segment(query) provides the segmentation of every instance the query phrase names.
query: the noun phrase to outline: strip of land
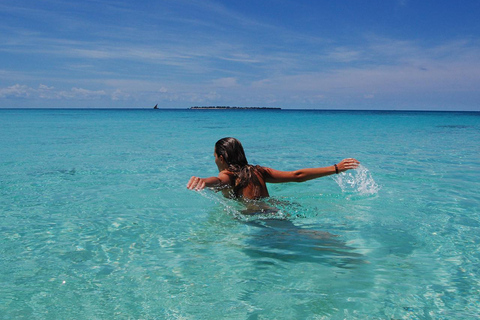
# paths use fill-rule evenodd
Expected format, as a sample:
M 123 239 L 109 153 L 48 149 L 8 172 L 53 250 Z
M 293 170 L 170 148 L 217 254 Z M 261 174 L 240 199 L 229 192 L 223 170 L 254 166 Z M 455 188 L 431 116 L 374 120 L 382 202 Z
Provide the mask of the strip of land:
M 188 108 L 191 109 L 251 109 L 270 110 L 279 110 L 282 108 L 274 107 L 245 107 L 219 106 L 196 106 Z

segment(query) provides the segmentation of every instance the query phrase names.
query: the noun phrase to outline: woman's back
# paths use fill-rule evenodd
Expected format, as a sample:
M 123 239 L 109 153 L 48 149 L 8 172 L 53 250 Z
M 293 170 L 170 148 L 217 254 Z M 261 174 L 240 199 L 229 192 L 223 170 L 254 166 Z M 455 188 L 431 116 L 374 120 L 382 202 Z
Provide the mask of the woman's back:
M 265 169 L 259 166 L 253 166 L 249 165 L 249 167 L 244 169 L 243 171 L 249 170 L 248 178 L 239 176 L 237 173 L 229 171 L 228 169 L 223 172 L 231 177 L 230 178 L 231 183 L 228 187 L 222 190 L 223 194 L 228 197 L 249 199 L 254 200 L 261 198 L 269 197 L 269 193 L 265 181 Z

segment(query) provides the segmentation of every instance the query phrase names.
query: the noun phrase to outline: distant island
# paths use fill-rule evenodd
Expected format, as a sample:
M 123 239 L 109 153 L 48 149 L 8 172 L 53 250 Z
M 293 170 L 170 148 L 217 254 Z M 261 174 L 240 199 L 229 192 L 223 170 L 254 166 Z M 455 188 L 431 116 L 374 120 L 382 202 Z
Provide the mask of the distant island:
M 222 106 L 194 106 L 189 108 L 190 109 L 243 109 L 241 110 L 246 109 L 265 110 L 281 110 L 281 108 L 277 107 L 248 107 Z

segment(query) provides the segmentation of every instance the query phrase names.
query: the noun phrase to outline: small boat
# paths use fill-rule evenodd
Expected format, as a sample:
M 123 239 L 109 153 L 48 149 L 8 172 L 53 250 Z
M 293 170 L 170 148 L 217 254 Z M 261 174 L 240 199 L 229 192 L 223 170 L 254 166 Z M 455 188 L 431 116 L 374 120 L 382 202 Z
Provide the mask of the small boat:
M 158 109 L 158 104 L 156 104 L 153 109 Z

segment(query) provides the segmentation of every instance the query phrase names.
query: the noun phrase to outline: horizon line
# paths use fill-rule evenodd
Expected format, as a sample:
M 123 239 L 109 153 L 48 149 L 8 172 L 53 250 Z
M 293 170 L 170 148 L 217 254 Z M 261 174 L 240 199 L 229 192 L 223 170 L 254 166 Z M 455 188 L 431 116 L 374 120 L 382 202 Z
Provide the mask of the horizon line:
M 94 108 L 82 107 L 42 107 L 0 107 L 0 110 L 123 110 L 127 111 L 138 110 L 151 110 L 155 111 L 162 110 L 175 111 L 173 110 L 196 111 L 223 111 L 227 112 L 232 111 L 303 111 L 328 111 L 351 112 L 424 112 L 467 113 L 480 113 L 480 110 L 441 110 L 419 109 L 326 109 L 301 108 L 299 109 L 294 108 L 266 107 L 253 107 L 219 108 L 203 108 L 181 107 L 177 108 L 173 107 L 169 108 L 158 108 L 156 109 L 148 107 L 110 108 L 100 108 L 92 107 Z

